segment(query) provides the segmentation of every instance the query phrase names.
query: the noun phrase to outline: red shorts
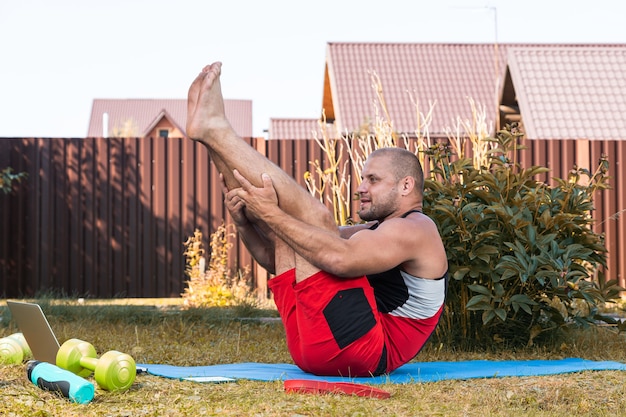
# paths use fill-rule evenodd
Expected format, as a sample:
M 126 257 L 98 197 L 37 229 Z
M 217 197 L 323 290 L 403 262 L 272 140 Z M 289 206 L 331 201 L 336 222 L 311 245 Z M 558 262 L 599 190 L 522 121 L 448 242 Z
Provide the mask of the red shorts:
M 274 299 L 286 330 L 287 345 L 295 364 L 305 371 L 319 375 L 368 376 L 380 374 L 387 371 L 385 348 L 385 333 L 382 326 L 373 291 L 366 277 L 354 278 L 339 278 L 322 271 L 299 283 L 295 283 L 295 270 L 290 270 L 270 280 L 268 284 L 274 295 Z

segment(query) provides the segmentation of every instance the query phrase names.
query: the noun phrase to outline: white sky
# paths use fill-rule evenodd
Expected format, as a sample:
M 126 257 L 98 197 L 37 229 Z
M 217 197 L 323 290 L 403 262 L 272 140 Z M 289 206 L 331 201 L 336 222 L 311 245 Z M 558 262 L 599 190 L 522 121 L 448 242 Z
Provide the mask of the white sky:
M 93 98 L 185 98 L 189 84 L 204 65 L 216 60 L 223 61 L 222 85 L 225 98 L 253 100 L 253 133 L 260 136 L 272 117 L 319 117 L 321 110 L 326 42 L 494 42 L 496 35 L 499 42 L 580 43 L 626 43 L 626 2 L 622 0 L 321 0 L 307 2 L 292 0 L 0 0 L 0 137 L 84 137 L 87 131 Z

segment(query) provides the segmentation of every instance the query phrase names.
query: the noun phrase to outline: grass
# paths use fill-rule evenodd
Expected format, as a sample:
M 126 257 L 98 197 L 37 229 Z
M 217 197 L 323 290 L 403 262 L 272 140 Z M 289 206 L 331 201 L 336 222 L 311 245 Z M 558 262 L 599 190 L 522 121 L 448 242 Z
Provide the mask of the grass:
M 205 415 L 246 416 L 418 416 L 603 416 L 626 415 L 626 376 L 624 372 L 609 371 L 526 378 L 502 378 L 401 385 L 391 384 L 379 386 L 393 394 L 390 399 L 380 400 L 338 395 L 285 394 L 281 382 L 258 382 L 242 380 L 224 384 L 204 384 L 167 379 L 148 375 L 138 375 L 131 389 L 122 393 L 112 393 L 98 389 L 92 402 L 85 405 L 74 404 L 52 393 L 41 390 L 25 379 L 25 365 L 0 365 L 1 416 L 201 416 Z M 254 320 L 259 317 L 277 317 L 273 309 L 260 310 L 249 308 L 183 310 L 178 302 L 157 300 L 102 302 L 89 301 L 83 304 L 68 300 L 42 300 L 41 304 L 59 340 L 78 338 L 92 342 L 100 354 L 113 349 L 131 354 L 137 362 L 171 364 L 185 366 L 248 362 L 291 362 L 284 340 L 284 333 L 280 320 Z M 581 357 L 589 359 L 626 361 L 623 335 L 604 327 L 575 332 L 554 346 L 543 346 L 517 350 L 495 349 L 489 352 L 466 352 L 434 343 L 428 344 L 418 357 L 419 361 L 486 359 L 557 359 L 565 357 Z M 17 331 L 6 308 L 1 306 L 0 337 Z

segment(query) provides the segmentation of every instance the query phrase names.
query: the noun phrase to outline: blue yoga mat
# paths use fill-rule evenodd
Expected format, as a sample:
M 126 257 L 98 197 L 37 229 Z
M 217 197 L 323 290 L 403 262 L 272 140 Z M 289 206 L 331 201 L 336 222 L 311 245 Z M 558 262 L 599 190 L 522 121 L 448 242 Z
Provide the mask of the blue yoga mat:
M 229 379 L 242 379 L 266 381 L 298 379 L 377 384 L 390 383 L 403 384 L 479 378 L 538 376 L 560 374 L 594 370 L 626 370 L 626 364 L 610 361 L 593 361 L 575 358 L 558 360 L 496 361 L 479 360 L 452 362 L 419 362 L 406 364 L 389 374 L 375 377 L 338 377 L 318 376 L 304 372 L 294 365 L 286 364 L 244 363 L 203 366 L 181 367 L 169 365 L 149 364 L 137 364 L 138 368 L 144 370 L 153 375 L 177 379 L 196 378 L 200 381 L 204 380 L 217 382 Z

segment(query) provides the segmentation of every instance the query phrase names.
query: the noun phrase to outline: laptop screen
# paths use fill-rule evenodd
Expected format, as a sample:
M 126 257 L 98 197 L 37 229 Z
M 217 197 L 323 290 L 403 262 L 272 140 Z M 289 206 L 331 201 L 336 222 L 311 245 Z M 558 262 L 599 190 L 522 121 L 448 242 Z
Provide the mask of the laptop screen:
M 27 342 L 32 352 L 34 359 L 54 364 L 56 363 L 56 356 L 60 346 L 57 339 L 48 322 L 40 306 L 37 304 L 7 300 L 7 304 L 11 312 L 12 316 Z

